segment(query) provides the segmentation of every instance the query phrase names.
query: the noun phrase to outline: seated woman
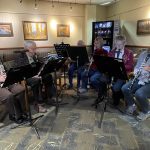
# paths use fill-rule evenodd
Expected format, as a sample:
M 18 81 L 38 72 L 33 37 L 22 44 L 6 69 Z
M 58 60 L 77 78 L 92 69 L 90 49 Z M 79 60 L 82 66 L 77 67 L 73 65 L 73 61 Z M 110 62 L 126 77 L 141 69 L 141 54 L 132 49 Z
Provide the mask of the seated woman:
M 88 69 L 82 70 L 84 71 L 79 72 L 81 77 L 81 80 L 82 84 L 80 88 L 79 87 L 79 92 L 82 93 L 87 92 L 88 81 L 88 77 L 89 78 L 91 85 L 98 91 L 100 85 L 99 82 L 100 84 L 100 79 L 102 74 L 98 71 L 96 66 L 92 59 L 93 59 L 92 57 L 91 62 Z M 101 37 L 97 37 L 94 42 L 94 56 L 95 54 L 103 56 L 107 56 L 107 51 L 103 49 L 102 50 L 103 42 L 103 38 Z
M 2 88 L 2 86 L 6 78 L 6 76 L 7 76 L 3 65 L 1 61 L 0 63 L 0 86 L 1 84 L 0 91 L 0 101 L 2 101 L 6 100 L 6 107 L 8 111 L 9 115 L 9 119 L 17 123 L 22 123 L 26 118 L 27 120 L 27 117 L 25 109 L 25 91 L 24 87 L 19 84 L 15 84 L 11 85 L 6 88 Z
M 134 98 L 134 95 L 141 108 L 141 111 L 137 117 L 138 120 L 144 120 L 150 117 L 150 105 L 148 99 L 149 97 L 150 99 L 150 50 L 149 50 L 141 53 L 139 57 L 136 65 L 134 69 L 134 73 L 135 75 L 134 79 L 131 80 L 122 87 L 122 91 L 128 107 L 126 111 L 127 114 L 133 115 L 134 111 L 136 110 L 136 106 Z

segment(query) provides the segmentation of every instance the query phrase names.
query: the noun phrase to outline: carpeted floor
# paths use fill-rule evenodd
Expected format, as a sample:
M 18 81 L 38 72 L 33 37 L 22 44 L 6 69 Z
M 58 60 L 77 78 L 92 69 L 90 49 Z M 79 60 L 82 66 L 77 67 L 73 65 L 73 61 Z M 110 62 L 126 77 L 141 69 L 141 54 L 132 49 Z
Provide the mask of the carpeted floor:
M 80 101 L 75 105 L 76 98 L 74 98 L 70 95 L 75 95 L 75 91 L 66 91 L 63 97 L 63 102 L 67 102 L 70 104 L 64 105 L 60 105 L 59 111 L 56 117 L 55 112 L 55 107 L 48 107 L 49 111 L 42 118 L 36 122 L 40 136 L 40 141 L 37 137 L 35 131 L 30 127 L 24 126 L 14 129 L 10 129 L 17 125 L 11 122 L 6 126 L 2 127 L 0 130 L 0 150 L 149 150 L 150 144 L 150 119 L 142 122 L 139 122 L 134 118 L 123 114 L 117 110 L 110 106 L 107 107 L 107 111 L 104 116 L 102 127 L 98 129 L 98 125 L 100 118 L 100 113 L 101 107 L 100 105 L 96 111 L 91 105 L 96 97 L 96 94 L 92 91 L 88 95 L 84 95 L 80 99 Z M 39 115 L 40 114 L 35 114 L 34 117 Z

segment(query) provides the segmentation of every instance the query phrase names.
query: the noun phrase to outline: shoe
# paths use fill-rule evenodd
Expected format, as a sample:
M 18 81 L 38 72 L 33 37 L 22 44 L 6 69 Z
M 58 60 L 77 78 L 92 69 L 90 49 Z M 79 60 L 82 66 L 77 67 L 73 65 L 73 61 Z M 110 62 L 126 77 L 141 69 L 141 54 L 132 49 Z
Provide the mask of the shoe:
M 87 91 L 87 89 L 81 88 L 79 89 L 79 93 L 83 94 L 81 93 L 86 93 Z
M 139 121 L 143 121 L 149 118 L 150 116 L 150 111 L 146 112 L 148 113 L 142 113 L 144 112 L 139 113 L 139 116 L 138 114 L 137 118 Z
M 48 105 L 56 105 L 56 98 L 50 98 L 52 99 L 48 99 L 46 103 Z M 62 99 L 60 98 L 58 98 L 58 103 L 61 103 L 62 101 Z
M 48 110 L 40 105 L 38 105 L 38 113 L 46 113 L 47 111 Z
M 24 121 L 28 121 L 28 119 L 29 119 L 27 114 L 25 112 L 24 115 L 23 113 L 21 117 Z
M 14 122 L 18 124 L 19 124 L 23 123 L 23 119 L 21 117 L 16 119 L 15 115 L 9 115 L 9 119 Z
M 134 104 L 130 106 L 129 106 L 126 111 L 126 114 L 129 115 L 133 115 L 137 108 L 135 104 Z

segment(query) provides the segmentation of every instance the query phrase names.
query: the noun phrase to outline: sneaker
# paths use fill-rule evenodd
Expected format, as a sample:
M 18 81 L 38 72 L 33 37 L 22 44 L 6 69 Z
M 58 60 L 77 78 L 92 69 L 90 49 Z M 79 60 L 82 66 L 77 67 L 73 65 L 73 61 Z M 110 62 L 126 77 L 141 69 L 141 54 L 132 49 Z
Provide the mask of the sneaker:
M 129 106 L 126 111 L 126 114 L 131 115 L 133 115 L 137 108 L 135 104 L 134 104 L 130 106 Z
M 148 113 L 142 113 L 144 112 L 139 113 L 139 116 L 138 114 L 137 118 L 139 121 L 143 121 L 149 118 L 150 116 L 150 111 L 146 112 Z
M 81 88 L 79 89 L 79 93 L 83 94 L 81 93 L 86 93 L 87 91 L 87 89 Z
M 38 112 L 41 113 L 46 113 L 47 111 L 47 109 L 40 105 L 38 105 Z
M 13 115 L 9 115 L 9 119 L 14 122 L 18 124 L 20 124 L 24 121 L 23 120 L 22 118 L 17 118 Z

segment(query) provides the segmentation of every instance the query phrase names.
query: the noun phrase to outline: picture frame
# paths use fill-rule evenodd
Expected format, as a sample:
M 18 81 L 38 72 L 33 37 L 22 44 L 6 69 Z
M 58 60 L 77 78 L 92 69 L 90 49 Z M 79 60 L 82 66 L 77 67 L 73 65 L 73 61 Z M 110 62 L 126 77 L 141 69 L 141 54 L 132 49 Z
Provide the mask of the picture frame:
M 13 30 L 12 23 L 0 23 L 0 37 L 13 37 Z
M 144 19 L 142 20 L 138 20 L 137 23 L 137 35 L 149 35 L 150 33 L 150 19 Z
M 27 21 L 23 21 L 23 28 L 24 36 L 24 40 L 48 40 L 47 27 L 47 23 L 45 22 L 39 22 Z
M 61 24 L 57 24 L 57 37 L 70 37 L 70 26 L 68 25 Z

